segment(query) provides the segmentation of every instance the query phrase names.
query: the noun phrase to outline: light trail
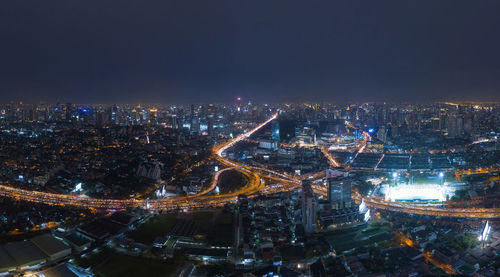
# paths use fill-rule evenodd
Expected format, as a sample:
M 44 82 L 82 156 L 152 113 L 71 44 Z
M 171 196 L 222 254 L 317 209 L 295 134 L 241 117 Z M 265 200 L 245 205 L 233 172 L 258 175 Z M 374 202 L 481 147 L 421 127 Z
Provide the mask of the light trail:
M 324 155 L 328 160 L 333 167 L 339 167 L 340 165 L 329 153 L 328 149 L 326 148 L 321 148 L 321 150 Z
M 385 154 L 382 154 L 381 158 L 380 158 L 374 168 L 374 170 L 376 170 L 384 158 L 385 156 Z
M 278 117 L 275 113 L 271 118 L 249 131 L 235 138 L 213 148 L 216 159 L 222 164 L 247 176 L 249 180 L 248 184 L 236 192 L 218 195 L 207 195 L 217 184 L 215 179 L 209 188 L 195 195 L 164 199 L 149 200 L 145 199 L 106 199 L 86 198 L 77 196 L 26 190 L 0 184 L 0 196 L 30 202 L 62 206 L 75 206 L 83 208 L 97 209 L 118 210 L 141 207 L 153 211 L 204 208 L 221 206 L 236 201 L 239 194 L 251 195 L 258 192 L 271 193 L 276 193 L 294 190 L 300 187 L 300 180 L 292 176 L 261 167 L 253 167 L 242 164 L 224 157 L 223 153 L 238 142 L 247 138 L 273 120 Z M 468 208 L 445 208 L 413 205 L 386 201 L 373 198 L 362 198 L 367 206 L 373 209 L 377 209 L 424 215 L 451 217 L 492 219 L 500 217 L 500 209 Z M 264 191 L 265 185 L 264 179 L 280 182 L 280 185 Z M 326 189 L 316 185 L 312 187 L 317 194 L 326 195 Z M 357 195 L 355 199 L 361 200 L 361 196 Z M 365 136 L 365 143 L 370 137 Z M 464 175 L 470 172 L 459 172 Z M 485 171 L 480 169 L 479 174 Z
M 195 196 L 200 196 L 205 195 L 209 193 L 215 189 L 218 183 L 218 181 L 220 174 L 226 171 L 233 170 L 235 169 L 233 167 L 229 167 L 220 170 L 215 174 L 213 179 L 209 187 L 208 187 L 194 195 Z
M 229 202 L 234 202 L 239 194 L 244 194 L 248 195 L 253 194 L 264 188 L 265 183 L 257 173 L 249 167 L 223 157 L 223 152 L 260 129 L 276 118 L 278 114 L 276 113 L 272 117 L 248 132 L 240 135 L 234 139 L 213 148 L 216 159 L 224 165 L 234 169 L 246 175 L 249 179 L 248 185 L 233 193 L 218 195 L 205 195 L 216 187 L 218 174 L 216 174 L 215 178 L 210 187 L 195 195 L 165 199 L 156 199 L 152 200 L 144 199 L 106 199 L 88 198 L 71 195 L 59 194 L 37 191 L 33 191 L 2 185 L 0 185 L 0 196 L 30 202 L 61 206 L 75 206 L 83 208 L 88 208 L 114 210 L 121 210 L 140 207 L 150 210 L 165 210 L 188 209 L 207 207 L 215 207 L 223 205 Z M 279 175 L 269 170 L 266 171 Z M 290 182 L 289 178 L 285 181 Z

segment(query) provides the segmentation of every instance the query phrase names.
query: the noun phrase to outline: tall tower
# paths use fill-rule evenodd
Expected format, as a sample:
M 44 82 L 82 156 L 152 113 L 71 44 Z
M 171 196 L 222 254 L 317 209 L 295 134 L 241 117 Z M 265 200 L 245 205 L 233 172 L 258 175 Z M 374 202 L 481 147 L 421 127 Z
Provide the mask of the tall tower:
M 207 132 L 209 136 L 214 136 L 214 117 L 213 115 L 209 115 L 207 119 Z
M 350 208 L 352 203 L 351 192 L 351 184 L 350 180 L 340 177 L 333 177 L 328 179 L 328 193 L 327 191 L 328 200 L 332 206 L 333 209 L 337 209 Z
M 198 117 L 195 114 L 195 108 L 193 104 L 191 105 L 190 118 L 190 129 L 191 133 L 199 134 L 199 121 Z
M 447 121 L 446 119 L 447 130 L 448 136 L 453 138 L 458 136 L 458 131 L 457 118 L 455 114 L 448 116 Z
M 68 102 L 67 104 L 66 102 L 65 109 L 65 120 L 69 122 L 72 121 L 72 117 L 73 113 L 72 104 Z
M 305 234 L 309 234 L 315 231 L 314 230 L 316 219 L 316 203 L 310 181 L 308 180 L 303 180 L 302 183 L 302 221 L 304 226 Z
M 175 114 L 171 116 L 171 122 L 172 128 L 176 130 L 177 128 L 178 130 L 178 126 L 177 115 Z
M 279 123 L 276 118 L 272 123 L 272 140 L 276 141 L 279 145 L 280 139 L 280 134 Z

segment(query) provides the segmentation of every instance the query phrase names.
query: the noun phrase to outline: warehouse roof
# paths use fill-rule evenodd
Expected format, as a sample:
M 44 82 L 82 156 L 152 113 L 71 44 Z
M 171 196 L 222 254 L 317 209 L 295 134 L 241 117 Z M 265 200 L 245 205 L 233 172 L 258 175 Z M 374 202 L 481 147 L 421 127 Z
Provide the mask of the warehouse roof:
M 49 234 L 44 234 L 35 237 L 31 239 L 31 243 L 32 242 L 47 255 L 50 257 L 51 256 L 63 251 L 66 251 L 72 248 Z

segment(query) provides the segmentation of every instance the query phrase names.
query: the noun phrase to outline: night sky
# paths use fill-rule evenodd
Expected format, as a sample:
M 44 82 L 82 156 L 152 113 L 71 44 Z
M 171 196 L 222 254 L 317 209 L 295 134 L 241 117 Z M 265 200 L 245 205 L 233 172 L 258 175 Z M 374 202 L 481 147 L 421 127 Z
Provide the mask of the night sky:
M 123 0 L 75 1 L 30 1 L 3 1 L 0 11 L 0 102 L 18 101 L 37 102 L 41 100 L 80 103 L 145 103 L 232 102 L 237 95 L 258 102 L 296 102 L 306 100 L 335 102 L 473 100 L 500 100 L 500 1 L 441 1 L 294 1 L 253 1 L 200 1 L 182 0 L 138 1 Z

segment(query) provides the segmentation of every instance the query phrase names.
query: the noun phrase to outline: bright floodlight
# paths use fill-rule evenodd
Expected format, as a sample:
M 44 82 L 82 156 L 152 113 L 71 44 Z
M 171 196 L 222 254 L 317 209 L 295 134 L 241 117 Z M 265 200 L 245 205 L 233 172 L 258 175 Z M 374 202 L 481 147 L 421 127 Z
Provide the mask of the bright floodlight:
M 454 187 L 443 186 L 436 184 L 400 184 L 395 186 L 383 185 L 382 191 L 387 201 L 404 201 L 417 202 L 440 202 L 444 201 L 449 197 L 453 196 L 455 189 Z
M 444 173 L 442 172 L 440 172 L 439 175 L 440 178 L 443 178 L 444 177 Z
M 489 225 L 489 221 L 487 221 L 483 229 L 482 233 L 478 238 L 479 241 L 483 241 L 481 242 L 487 241 L 489 233 L 491 232 L 491 226 Z
M 393 178 L 397 178 L 398 174 L 399 173 L 395 172 L 392 174 Z

